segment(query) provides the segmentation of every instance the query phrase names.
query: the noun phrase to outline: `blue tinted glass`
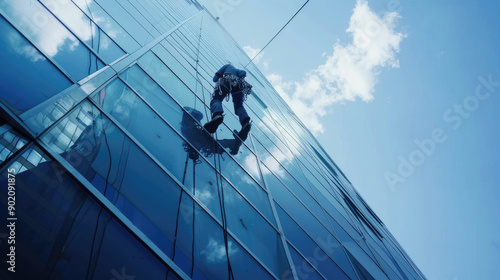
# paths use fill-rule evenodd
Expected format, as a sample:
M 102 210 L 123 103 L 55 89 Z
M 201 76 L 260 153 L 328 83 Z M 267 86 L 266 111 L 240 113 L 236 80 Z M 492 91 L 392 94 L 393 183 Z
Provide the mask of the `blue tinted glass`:
M 131 1 L 130 3 L 133 7 L 137 9 L 139 13 L 149 21 L 149 23 L 153 23 L 155 27 L 156 28 L 162 33 L 166 32 L 168 30 L 161 24 L 166 20 L 164 19 L 158 15 L 158 10 L 155 6 L 148 5 L 147 1 L 143 1 L 139 2 Z
M 208 156 L 212 155 L 214 149 L 222 149 L 217 144 L 212 144 L 213 138 L 203 131 L 199 131 L 202 123 L 194 124 L 193 119 L 174 102 L 150 77 L 146 75 L 142 69 L 137 66 L 133 66 L 121 75 L 151 106 L 175 128 L 182 133 L 185 138 L 198 150 Z M 230 180 L 273 224 L 275 223 L 266 193 L 233 159 L 227 156 L 221 165 L 221 169 L 224 176 Z M 169 129 L 157 129 L 146 131 L 151 125 L 160 122 L 152 117 L 147 118 L 142 115 L 137 121 L 148 122 L 152 123 L 139 125 L 137 129 L 144 131 L 135 137 L 142 139 L 154 131 L 157 135 L 164 134 L 164 138 L 152 137 L 146 141 L 160 141 L 154 146 L 165 150 L 164 154 L 154 155 L 158 158 L 163 158 L 170 162 L 165 164 L 169 169 L 182 171 L 186 157 L 186 150 L 181 150 L 182 142 L 180 138 L 170 138 L 166 135 Z M 255 156 L 247 151 L 247 153 L 241 153 L 241 155 L 244 166 L 260 179 L 256 162 Z M 203 122 L 203 113 L 197 110 L 192 110 L 192 108 L 185 107 L 189 112 L 198 116 L 197 122 Z M 122 99 L 127 100 L 128 94 L 124 94 L 120 89 L 116 95 Z M 149 110 L 140 110 L 141 114 L 150 114 Z M 170 148 L 174 147 L 174 149 L 166 149 L 166 139 L 172 139 L 167 141 Z M 194 96 L 189 90 L 184 96 Z M 109 101 L 106 106 L 114 106 L 114 102 Z M 141 106 L 139 101 L 138 103 L 127 107 Z M 204 105 L 198 101 L 196 106 L 200 107 Z M 214 184 L 214 179 L 205 181 Z M 180 81 L 175 77 L 173 77 L 174 81 Z M 172 157 L 172 153 L 176 153 L 176 157 Z M 172 160 L 172 158 L 182 158 L 177 160 Z
M 168 67 L 151 52 L 148 52 L 138 60 L 138 64 L 156 80 L 160 85 L 164 87 L 167 91 L 176 101 L 185 106 L 193 106 L 197 100 L 195 96 L 183 82 L 178 78 L 174 74 Z
M 269 178 L 266 178 L 267 184 L 273 194 L 273 197 L 298 225 L 306 231 L 308 235 L 314 237 L 315 241 L 319 242 L 319 245 L 326 245 L 330 243 L 321 242 L 322 241 L 326 241 L 333 240 L 330 242 L 337 243 L 335 239 L 319 221 L 287 190 L 277 178 L 273 176 L 269 176 Z M 337 250 L 332 250 L 328 251 L 327 248 L 323 247 L 327 254 L 345 271 L 350 275 L 349 269 L 350 265 L 348 264 L 344 252 Z M 263 164 L 262 168 L 266 168 Z
M 389 279 L 404 279 L 401 273 L 399 273 L 403 271 L 400 269 L 398 270 L 391 262 L 392 266 L 389 266 L 386 262 L 378 253 L 373 247 L 370 248 L 374 251 L 374 255 L 376 256 L 377 261 L 381 266 L 386 274 L 387 274 Z
M 314 214 L 324 225 L 328 225 L 328 222 L 323 211 L 321 207 L 317 202 L 292 176 L 278 161 L 257 142 L 256 142 L 257 149 L 261 151 L 260 158 L 263 162 L 266 167 L 263 167 L 262 172 L 264 178 L 271 181 L 275 180 L 274 176 L 279 177 L 284 184 L 289 188 L 292 193 L 302 201 L 307 208 L 311 210 Z M 270 192 L 274 196 L 274 192 Z
M 182 79 L 191 90 L 201 99 L 207 104 L 211 101 L 209 100 L 211 92 L 210 92 L 213 87 L 210 79 L 210 82 L 207 82 L 204 76 L 200 74 L 196 75 L 196 71 L 195 70 L 196 66 L 187 62 L 178 52 L 178 51 L 169 44 L 164 40 L 159 44 L 151 49 L 178 77 Z M 202 69 L 197 69 L 200 71 Z
M 121 26 L 140 44 L 143 46 L 155 38 L 130 14 L 130 12 L 123 8 L 120 3 L 114 0 L 100 0 L 95 2 L 103 9 Z
M 139 25 L 149 32 L 152 37 L 151 39 L 157 38 L 157 37 L 161 35 L 161 33 L 157 30 L 156 25 L 152 25 L 148 20 L 149 15 L 145 14 L 143 14 L 143 12 L 138 10 L 133 4 L 132 6 L 132 2 L 126 1 L 116 1 L 116 5 L 123 9 L 123 12 L 129 13 L 131 17 L 139 23 Z M 105 2 L 114 2 L 113 1 L 106 1 L 97 1 L 103 3 L 101 4 L 104 8 L 106 6 Z M 114 8 L 115 11 L 118 8 Z
M 24 153 L 22 157 L 7 169 L 16 168 L 16 180 L 16 213 L 20 216 L 16 223 L 16 246 L 20 253 L 16 255 L 16 268 L 24 267 L 30 269 L 16 269 L 16 279 L 79 279 L 86 276 L 90 279 L 109 279 L 120 276 L 143 277 L 150 279 L 163 279 L 167 271 L 166 267 L 106 210 L 87 193 L 86 189 L 78 183 L 58 164 L 45 155 L 37 146 Z M 41 157 L 37 164 L 26 160 L 34 153 Z M 0 180 L 1 184 L 7 185 L 8 170 L 4 170 Z M 2 211 L 1 217 L 6 220 L 7 211 Z M 2 198 L 2 204 L 6 203 Z
M 29 142 L 8 124 L 3 124 L 5 125 L 0 126 L 0 164 L 9 158 L 16 152 Z
M 19 114 L 46 100 L 57 93 L 70 86 L 71 82 L 49 61 L 8 23 L 7 23 L 3 17 L 0 17 L 0 50 L 0 61 L 2 61 L 2 67 L 0 67 L 0 99 L 15 113 Z
M 140 230 L 161 250 L 168 256 L 171 257 L 173 250 L 173 241 L 171 240 L 154 224 L 140 211 L 128 200 L 122 195 L 118 195 L 118 197 L 113 201 L 116 201 L 115 205 L 121 212 L 125 214 L 132 223 Z M 97 177 L 92 183 L 96 185 Z M 97 178 L 103 181 L 105 179 Z
M 170 122 L 171 125 L 177 128 L 181 129 L 178 120 L 180 114 L 182 114 L 178 105 L 171 96 L 164 91 L 151 77 L 147 75 L 142 68 L 137 65 L 134 65 L 119 75 L 152 106 L 157 112 L 167 120 L 176 119 L 175 121 Z M 187 103 L 185 104 L 181 103 L 184 107 L 188 107 L 204 113 L 208 110 L 203 103 L 198 100 L 192 99 L 193 103 Z M 186 87 L 181 87 L 182 91 L 172 93 L 175 98 L 176 95 L 183 95 L 192 96 L 192 94 Z M 159 78 L 161 79 L 164 75 L 160 73 Z M 203 122 L 203 115 L 202 113 L 200 121 Z M 152 74 L 159 74 L 154 72 L 149 71 Z M 177 78 L 170 83 L 174 83 Z M 168 82 L 167 85 L 171 86 Z
M 103 67 L 104 65 L 97 57 L 74 36 L 51 14 L 47 11 L 45 7 L 38 2 L 32 1 L 25 1 L 7 0 L 0 3 L 0 7 L 8 16 L 12 20 L 18 24 L 20 28 L 26 35 L 34 45 L 41 49 L 45 54 L 52 58 L 75 80 L 80 80 Z
M 228 266 L 226 250 L 226 246 L 224 240 L 224 236 L 222 228 L 204 211 L 200 207 L 196 205 L 195 210 L 194 230 L 195 234 L 194 253 L 194 259 L 197 270 L 193 274 L 193 279 L 228 279 Z M 227 251 L 230 256 L 234 253 L 238 245 L 228 242 L 227 247 Z M 191 206 L 189 203 L 183 212 L 188 213 Z M 188 237 L 187 241 L 191 241 Z
M 213 214 L 220 218 L 220 209 L 217 202 L 218 196 L 215 187 L 215 170 L 187 143 L 177 134 L 141 99 L 119 79 L 115 79 L 104 88 L 95 94 L 93 98 L 102 108 L 112 116 L 147 149 L 151 152 L 158 161 L 171 172 L 174 177 L 191 191 L 195 190 L 195 195 L 211 210 Z M 176 111 L 180 113 L 181 109 L 175 104 L 167 104 L 172 102 L 164 92 L 162 96 L 154 96 L 150 91 L 147 97 L 163 110 L 171 114 Z M 183 122 L 179 118 L 178 123 Z
M 277 212 L 279 216 L 286 237 L 307 259 L 314 266 L 328 279 L 348 279 L 346 272 L 353 278 L 354 272 L 348 263 L 345 255 L 343 256 L 346 266 L 342 266 L 345 272 L 340 268 L 338 264 L 334 263 L 329 256 L 340 254 L 344 254 L 340 243 L 330 235 L 324 235 L 316 237 L 319 245 L 298 226 L 283 210 L 279 205 L 276 205 Z M 297 270 L 301 270 L 297 266 L 295 263 Z M 303 264 L 299 265 L 304 269 Z
M 230 250 L 229 257 L 230 255 L 231 272 L 235 279 L 242 280 L 251 280 L 260 279 L 258 280 L 275 279 L 260 265 L 230 236 L 228 236 L 228 244 L 234 245 L 234 247 L 231 246 L 232 250 Z
M 221 166 L 222 174 L 246 197 L 254 204 L 257 209 L 265 215 L 268 220 L 275 224 L 267 193 L 237 164 L 233 159 L 227 159 L 221 162 Z
M 46 103 L 35 110 L 31 110 L 20 116 L 28 127 L 35 133 L 40 134 L 47 128 L 60 118 L 88 95 L 76 84 L 75 84 L 64 91 L 63 91 L 58 99 L 53 102 Z
M 49 0 L 43 0 L 42 3 L 60 20 L 74 33 L 104 59 L 109 64 L 126 53 L 118 47 L 104 31 L 103 31 L 85 14 L 71 1 Z
M 245 245 L 268 267 L 277 275 L 280 275 L 289 269 L 288 264 L 280 238 L 277 232 L 272 228 L 270 224 L 266 221 L 230 186 L 225 181 L 223 187 L 224 195 L 224 205 L 228 228 Z
M 56 152 L 60 153 L 68 162 L 109 199 L 112 203 L 116 203 L 118 199 L 117 192 L 127 199 L 134 208 L 122 209 L 125 214 L 134 216 L 134 211 L 139 211 L 145 216 L 166 236 L 172 240 L 174 233 L 178 201 L 180 194 L 180 187 L 168 176 L 115 126 L 88 102 L 84 102 L 72 112 L 42 136 L 43 141 Z
M 116 42 L 119 44 L 122 49 L 129 53 L 131 53 L 140 48 L 139 43 L 118 23 L 96 2 L 92 1 L 70 1 L 77 5 L 87 16 L 94 20 L 95 23 L 107 34 Z M 60 1 L 56 1 L 59 3 Z
M 311 267 L 312 266 L 300 256 L 295 249 L 290 246 L 289 247 L 290 254 L 291 256 L 296 270 L 297 276 L 298 276 L 300 280 L 306 280 L 311 279 L 316 280 L 323 279 L 325 278 L 321 277 L 315 269 Z M 337 279 L 341 279 L 339 278 L 334 278 Z M 331 278 L 326 278 L 329 279 Z

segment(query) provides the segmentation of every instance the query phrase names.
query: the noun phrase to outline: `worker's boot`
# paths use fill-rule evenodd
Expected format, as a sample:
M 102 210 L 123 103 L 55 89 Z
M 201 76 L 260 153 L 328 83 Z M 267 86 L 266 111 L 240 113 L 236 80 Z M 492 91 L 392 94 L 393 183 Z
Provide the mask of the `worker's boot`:
M 238 134 L 239 138 L 243 141 L 247 140 L 248 134 L 251 128 L 251 125 L 250 118 L 248 117 L 244 119 L 242 123 L 242 127 L 239 133 Z
M 208 122 L 204 125 L 204 127 L 210 134 L 215 133 L 218 127 L 223 121 L 223 117 L 222 112 L 217 112 L 219 113 L 215 113 L 212 117 L 212 120 Z

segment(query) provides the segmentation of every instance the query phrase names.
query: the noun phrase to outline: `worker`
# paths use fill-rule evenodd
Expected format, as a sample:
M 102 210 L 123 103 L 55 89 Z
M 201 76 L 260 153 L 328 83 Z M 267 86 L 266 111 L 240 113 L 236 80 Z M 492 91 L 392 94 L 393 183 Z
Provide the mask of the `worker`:
M 213 118 L 203 126 L 210 133 L 215 133 L 218 127 L 224 120 L 222 101 L 231 93 L 235 113 L 238 117 L 241 125 L 241 130 L 237 133 L 241 140 L 245 141 L 251 128 L 250 118 L 246 110 L 243 105 L 247 94 L 249 93 L 252 87 L 249 83 L 244 80 L 246 76 L 246 71 L 235 68 L 232 64 L 226 64 L 215 73 L 213 80 L 216 83 L 210 104 L 210 110 Z

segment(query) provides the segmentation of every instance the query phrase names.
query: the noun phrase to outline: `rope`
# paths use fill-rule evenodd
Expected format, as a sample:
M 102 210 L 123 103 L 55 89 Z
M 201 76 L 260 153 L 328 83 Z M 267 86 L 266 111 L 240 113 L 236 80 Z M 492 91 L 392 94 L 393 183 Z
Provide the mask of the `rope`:
M 229 257 L 229 246 L 228 242 L 227 223 L 224 198 L 224 190 L 222 174 L 221 165 L 221 156 L 219 153 L 216 157 L 214 154 L 214 163 L 215 167 L 217 188 L 219 195 L 219 202 L 221 210 L 221 217 L 223 229 L 223 235 L 225 247 L 226 257 L 228 265 L 228 278 L 234 280 L 234 277 Z
M 302 6 L 288 21 L 272 38 L 251 60 L 247 64 L 244 68 L 245 68 L 262 52 L 277 36 L 291 21 L 305 6 L 310 0 L 307 0 Z
M 195 243 L 195 206 L 196 204 L 193 198 L 192 204 L 193 220 L 192 229 L 193 233 L 192 242 L 192 255 L 191 253 L 192 264 L 190 273 L 190 277 L 193 278 L 194 264 L 194 257 L 195 247 L 194 249 Z M 197 163 L 193 158 L 193 195 L 195 198 L 195 167 Z
M 197 50 L 196 63 L 196 67 L 195 69 L 197 82 L 195 91 L 197 91 L 198 85 L 199 82 L 200 83 L 202 90 L 202 94 L 204 103 L 206 104 L 204 89 L 204 87 L 199 77 L 199 70 L 198 72 L 199 61 L 200 47 L 202 35 L 202 30 L 204 15 L 202 12 L 202 16 L 200 24 L 200 30 L 198 43 Z M 205 115 L 207 119 L 207 121 L 210 117 L 207 111 L 207 106 L 202 106 L 204 107 Z M 197 98 L 195 97 L 194 107 L 192 108 L 196 108 L 196 106 Z
M 233 273 L 229 258 L 228 240 L 227 227 L 227 221 L 225 211 L 224 195 L 223 191 L 221 169 L 221 155 L 217 153 L 217 158 L 214 151 L 214 163 L 215 169 L 217 190 L 219 194 L 219 203 L 221 211 L 221 216 L 223 229 L 225 248 L 228 265 L 228 275 L 229 279 L 234 279 Z M 204 14 L 202 14 L 202 19 L 200 25 L 200 32 L 197 50 L 196 65 L 195 69 L 197 82 L 196 86 L 196 90 L 199 82 L 202 89 L 203 100 L 206 105 L 206 99 L 203 85 L 200 80 L 198 68 L 199 64 L 199 57 L 202 34 L 203 18 Z M 191 277 L 193 276 L 194 262 L 194 249 L 195 233 L 194 218 L 195 202 L 193 199 L 193 223 L 192 258 L 193 264 L 191 268 Z M 215 141 L 213 143 L 213 151 L 218 150 L 217 144 L 217 133 L 215 136 Z M 211 118 L 207 111 L 207 106 L 203 105 L 207 119 Z M 194 178 L 194 166 L 193 167 L 193 195 L 195 195 Z M 193 160 L 194 165 L 197 164 Z M 196 98 L 195 100 L 195 107 L 196 105 Z
M 91 249 L 89 259 L 89 263 L 87 268 L 86 277 L 85 279 L 89 279 L 89 274 L 91 265 L 95 242 L 96 237 L 99 225 L 99 220 L 101 215 L 104 208 L 102 205 L 101 208 L 97 216 L 95 230 L 93 236 L 91 245 Z M 106 185 L 103 193 L 106 198 L 107 187 L 108 189 L 108 182 L 112 165 L 112 157 L 109 144 L 107 139 L 106 132 L 104 128 L 102 128 L 102 132 L 104 136 L 105 142 L 108 150 L 109 160 L 110 162 L 105 182 Z M 96 128 L 93 128 L 94 132 L 94 137 L 95 139 Z M 101 119 L 101 123 L 103 123 L 102 114 L 100 115 Z
M 182 184 L 184 185 L 185 181 L 186 174 L 188 161 L 189 159 L 189 152 L 187 152 L 187 158 L 186 156 L 185 166 L 183 174 Z

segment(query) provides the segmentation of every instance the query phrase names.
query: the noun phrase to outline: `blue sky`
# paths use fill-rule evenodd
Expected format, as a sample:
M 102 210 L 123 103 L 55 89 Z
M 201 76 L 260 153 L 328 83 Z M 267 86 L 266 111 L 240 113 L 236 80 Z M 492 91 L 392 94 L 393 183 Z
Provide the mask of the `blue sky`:
M 496 1 L 418 1 L 414 0 L 344 1 L 311 0 L 303 10 L 264 51 L 257 64 L 307 125 L 354 185 L 429 279 L 453 280 L 472 279 L 498 279 L 496 267 L 500 262 L 500 171 L 500 150 L 498 146 L 500 133 L 500 54 L 499 19 L 500 3 Z M 214 14 L 239 43 L 250 53 L 262 48 L 275 33 L 305 1 L 301 0 L 202 0 L 203 4 Z M 304 98 L 306 91 L 312 99 Z

